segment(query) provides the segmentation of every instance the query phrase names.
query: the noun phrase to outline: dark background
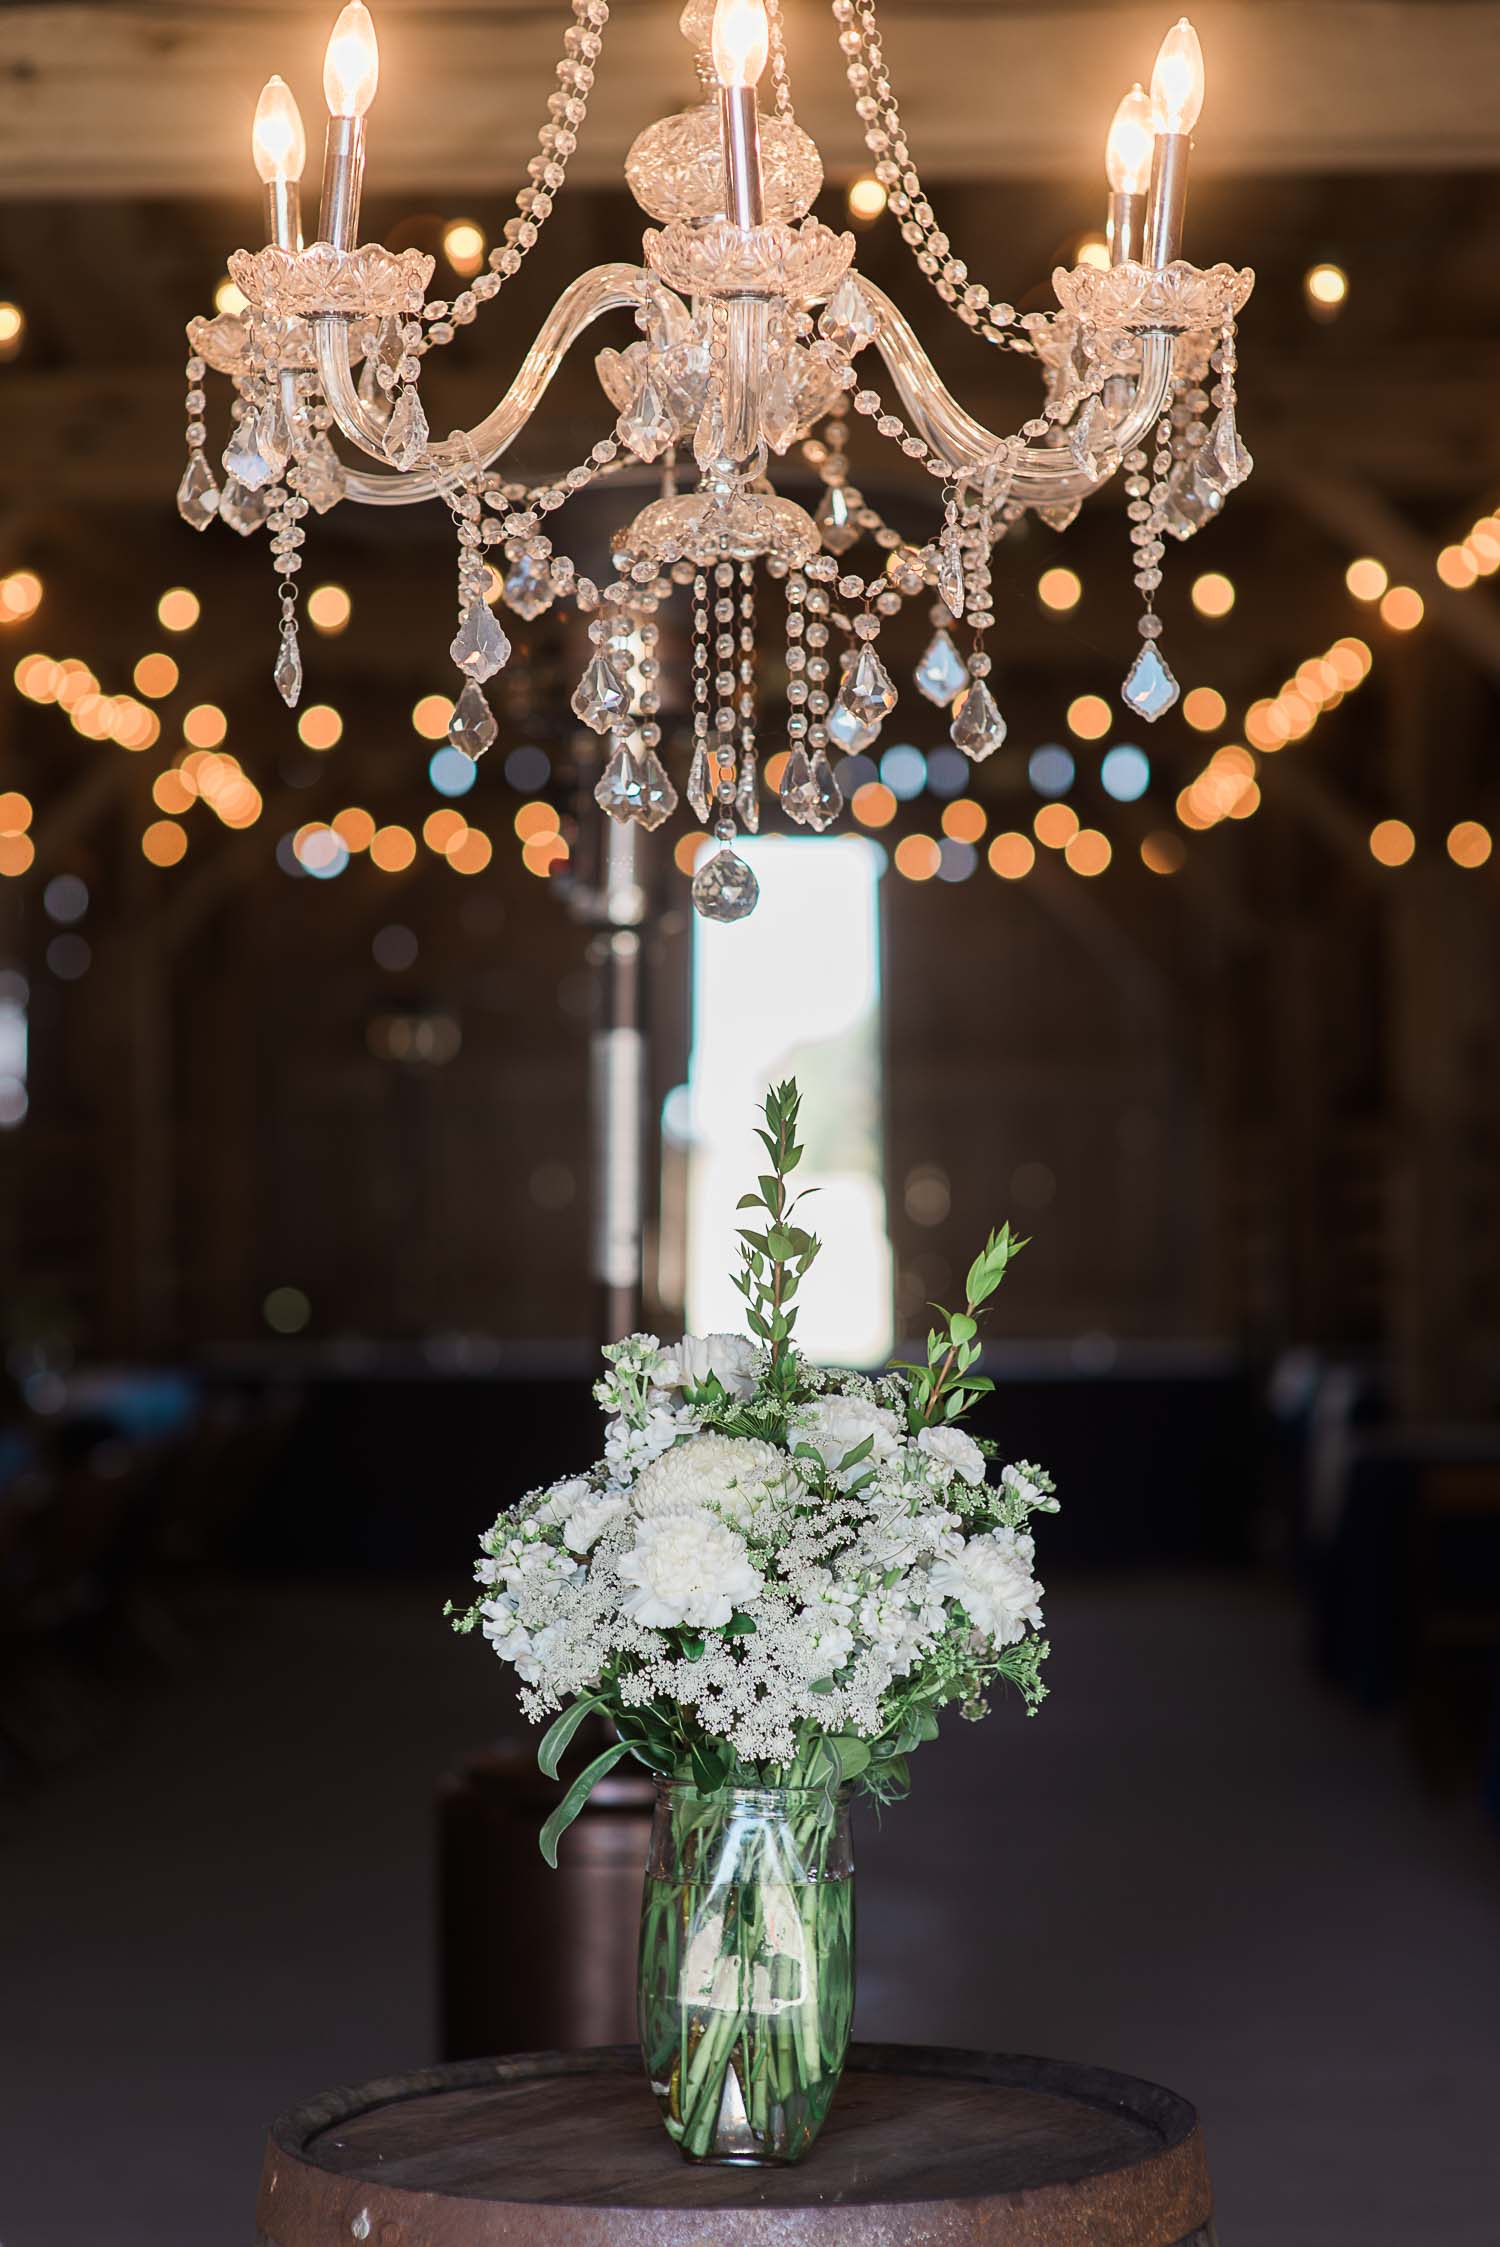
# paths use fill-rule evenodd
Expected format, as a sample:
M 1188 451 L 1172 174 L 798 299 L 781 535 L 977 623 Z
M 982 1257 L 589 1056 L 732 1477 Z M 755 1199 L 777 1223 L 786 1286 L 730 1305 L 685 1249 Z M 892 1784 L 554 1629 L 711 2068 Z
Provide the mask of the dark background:
M 913 1802 L 861 1833 L 862 2032 L 1064 2054 L 1161 2077 L 1203 2110 L 1227 2247 L 1478 2247 L 1493 2237 L 1500 1592 L 1497 862 L 1464 871 L 1443 847 L 1456 820 L 1496 824 L 1500 616 L 1490 584 L 1449 592 L 1433 563 L 1500 499 L 1495 397 L 1500 211 L 1485 56 L 1500 9 L 1403 6 L 1377 11 L 1265 6 L 1204 16 L 1212 80 L 1186 248 L 1258 271 L 1241 330 L 1240 421 L 1257 473 L 1203 537 L 1166 558 L 1165 645 L 1180 679 L 1227 698 L 1217 734 L 1162 720 L 1142 803 L 1112 804 L 1084 744 L 1071 800 L 1115 852 L 1091 882 L 1045 850 L 1024 881 L 883 882 L 886 1179 L 902 1326 L 955 1286 L 984 1227 L 1006 1213 L 1033 1236 L 993 1315 L 991 1433 L 1055 1469 L 1066 1510 L 1042 1530 L 1055 1696 L 1033 1727 L 1012 1708 L 923 1754 Z M 425 509 L 311 519 L 305 582 L 349 588 L 349 630 L 305 639 L 307 694 L 344 714 L 336 750 L 305 752 L 270 683 L 276 601 L 261 547 L 179 524 L 181 329 L 259 226 L 242 135 L 261 76 L 295 66 L 314 153 L 323 10 L 34 7 L 0 17 L 0 95 L 14 126 L 0 281 L 27 326 L 1 377 L 0 568 L 36 571 L 42 606 L 1 633 L 0 783 L 34 802 L 35 864 L 0 885 L 0 969 L 28 987 L 29 1111 L 0 1137 L 5 1390 L 0 1420 L 0 2227 L 7 2247 L 185 2247 L 248 2236 L 264 2121 L 327 2084 L 422 2064 L 439 2050 L 433 1791 L 466 1752 L 519 1731 L 502 1677 L 440 1621 L 497 1506 L 595 1451 L 587 1075 L 599 966 L 580 886 L 523 869 L 505 753 L 540 744 L 577 871 L 591 861 L 587 754 L 566 709 L 584 643 L 570 613 L 523 626 L 494 697 L 503 732 L 461 809 L 496 845 L 470 881 L 421 850 L 410 874 L 290 879 L 276 842 L 349 802 L 416 829 L 436 805 L 410 709 L 451 682 L 452 541 Z M 977 274 L 1030 310 L 1102 212 L 1098 134 L 1158 32 L 1133 10 L 965 10 L 890 10 L 944 224 Z M 432 249 L 460 214 L 499 239 L 562 32 L 523 9 L 393 7 L 363 231 Z M 1028 524 L 997 551 L 996 687 L 1011 738 L 972 778 L 992 831 L 1031 826 L 1027 759 L 1084 691 L 1114 696 L 1136 639 L 1118 488 L 1060 537 Z M 566 277 L 639 250 L 640 214 L 611 181 L 628 133 L 688 91 L 652 0 L 616 7 L 614 108 L 523 274 L 423 379 L 434 428 L 485 412 Z M 1173 801 L 1256 700 L 1345 633 L 1370 643 L 1373 674 L 1302 743 L 1261 760 L 1256 816 L 1188 834 Z M 152 868 L 138 846 L 188 706 L 210 699 L 266 806 L 246 833 L 192 814 L 184 863 Z M 162 645 L 183 667 L 147 755 L 85 740 L 8 684 L 27 652 L 81 656 L 114 692 Z M 859 265 L 910 310 L 947 381 L 996 429 L 1033 411 L 1033 377 L 941 319 L 888 219 L 860 232 Z M 686 1074 L 691 914 L 672 853 L 680 818 L 648 844 L 652 1106 Z M 929 54 L 966 24 L 1052 64 L 1059 138 L 961 68 L 935 83 Z M 583 347 L 515 456 L 529 477 L 582 457 L 610 421 Z M 1343 582 L 1362 553 L 1423 594 L 1422 626 L 1394 633 Z M 821 10 L 800 8 L 793 32 L 823 56 L 800 112 L 816 133 L 847 107 Z M 391 1013 L 458 1024 L 459 1050 L 441 1066 L 379 1057 Z M 87 972 L 59 975 L 46 883 L 85 880 Z M 563 517 L 562 545 L 596 567 L 633 498 L 605 492 Z M 867 447 L 854 466 L 870 498 L 925 537 L 931 501 Z M 682 1322 L 654 1210 L 646 1317 L 667 1335 Z M 1302 275 L 1330 258 L 1351 276 L 1339 316 L 1313 317 Z M 943 719 L 907 690 L 884 738 L 938 746 Z M 1203 569 L 1234 580 L 1233 614 L 1210 624 L 1187 597 Z M 155 602 L 180 583 L 203 602 L 191 634 L 163 635 Z M 453 89 L 455 41 L 474 64 L 447 136 L 415 127 Z M 1061 562 L 1084 580 L 1072 613 L 1043 610 L 1036 579 Z M 1377 864 L 1368 835 L 1386 817 L 1415 829 L 1411 863 Z M 846 128 L 828 138 L 830 221 L 860 155 Z M 1169 830 L 1187 846 L 1179 874 L 1151 873 L 1140 840 Z M 265 1299 L 293 1287 L 308 1299 L 303 1331 L 274 1333 Z M 394 923 L 417 939 L 410 967 L 381 968 L 371 944 Z M 1307 77 L 1329 27 L 1353 43 L 1338 76 Z M 881 838 L 938 831 L 930 794 Z M 889 656 L 902 679 L 922 645 L 915 614 Z

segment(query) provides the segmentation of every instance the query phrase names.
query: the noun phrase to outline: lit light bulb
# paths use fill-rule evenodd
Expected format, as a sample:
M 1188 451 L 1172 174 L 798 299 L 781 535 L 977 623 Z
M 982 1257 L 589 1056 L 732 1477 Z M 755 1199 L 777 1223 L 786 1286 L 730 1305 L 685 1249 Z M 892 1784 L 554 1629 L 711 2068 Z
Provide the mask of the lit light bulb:
M 712 53 L 715 72 L 722 87 L 744 88 L 756 86 L 766 66 L 769 48 L 769 26 L 764 0 L 717 0 L 712 29 Z
M 300 181 L 306 160 L 306 136 L 297 102 L 283 79 L 277 74 L 267 82 L 257 102 L 252 133 L 252 151 L 255 167 L 263 184 Z
M 329 112 L 336 117 L 363 118 L 373 101 L 378 84 L 379 54 L 373 21 L 363 0 L 350 0 L 337 19 L 326 50 L 324 68 L 324 90 Z
M 1144 195 L 1149 187 L 1155 140 L 1151 100 L 1138 82 L 1119 103 L 1108 133 L 1106 145 L 1106 168 L 1109 187 L 1114 193 L 1124 195 Z
M 1205 86 L 1204 62 L 1199 37 L 1188 19 L 1184 16 L 1167 32 L 1156 58 L 1151 85 L 1151 96 L 1154 130 L 1161 134 L 1190 135 L 1202 110 Z

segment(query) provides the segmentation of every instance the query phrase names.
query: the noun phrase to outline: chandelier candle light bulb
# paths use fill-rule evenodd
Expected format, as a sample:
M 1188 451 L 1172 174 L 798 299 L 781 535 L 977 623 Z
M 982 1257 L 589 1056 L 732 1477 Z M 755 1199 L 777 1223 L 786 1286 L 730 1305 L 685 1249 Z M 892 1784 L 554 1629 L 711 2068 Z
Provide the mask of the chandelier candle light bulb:
M 764 190 L 756 88 L 769 54 L 769 27 L 763 0 L 717 0 L 712 32 L 712 55 L 719 82 L 722 136 L 729 217 L 742 229 L 758 228 L 764 223 Z
M 1187 170 L 1192 131 L 1202 110 L 1205 86 L 1204 62 L 1197 32 L 1185 16 L 1168 31 L 1159 50 L 1150 84 L 1155 143 L 1146 236 L 1146 262 L 1157 269 L 1170 265 L 1180 255 L 1187 190 Z
M 1146 198 L 1150 184 L 1156 143 L 1151 100 L 1138 81 L 1118 104 L 1106 141 L 1106 170 L 1110 190 L 1106 231 L 1112 265 L 1139 260 L 1143 246 Z
M 373 20 L 362 0 L 351 0 L 336 20 L 325 54 L 324 91 L 329 110 L 320 216 L 320 238 L 345 252 L 356 248 L 365 156 L 365 117 L 378 89 L 379 55 Z
M 267 81 L 257 104 L 252 131 L 252 156 L 258 174 L 266 188 L 270 238 L 277 246 L 300 251 L 303 246 L 300 210 L 300 183 L 306 160 L 306 136 L 298 104 L 285 82 L 278 74 Z

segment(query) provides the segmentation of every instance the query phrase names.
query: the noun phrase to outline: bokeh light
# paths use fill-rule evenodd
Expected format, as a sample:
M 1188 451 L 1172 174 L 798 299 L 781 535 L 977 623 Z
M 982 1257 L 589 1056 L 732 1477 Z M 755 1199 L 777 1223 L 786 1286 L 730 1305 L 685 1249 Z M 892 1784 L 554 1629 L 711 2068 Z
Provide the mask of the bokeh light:
M 1386 819 L 1377 823 L 1369 836 L 1369 847 L 1372 855 L 1380 864 L 1392 868 L 1406 864 L 1412 857 L 1416 848 L 1414 832 L 1406 822 L 1396 819 Z
M 28 871 L 34 861 L 35 848 L 30 836 L 22 832 L 0 833 L 0 877 L 16 878 Z
M 441 855 L 467 832 L 467 823 L 462 814 L 445 806 L 428 814 L 422 829 L 423 840 L 429 849 Z
M 1044 571 L 1038 582 L 1038 597 L 1044 607 L 1056 613 L 1066 613 L 1078 605 L 1082 595 L 1082 584 L 1078 574 L 1068 567 L 1054 566 Z
M 1145 794 L 1150 784 L 1151 770 L 1149 759 L 1140 748 L 1132 744 L 1123 743 L 1112 746 L 1101 761 L 1100 780 L 1107 794 L 1119 802 L 1134 802 Z
M 889 825 L 896 815 L 897 799 L 889 787 L 880 782 L 865 784 L 856 790 L 851 803 L 851 810 L 856 820 L 864 826 L 878 829 Z
M 483 871 L 490 863 L 493 853 L 493 847 L 488 836 L 478 828 L 466 827 L 464 833 L 448 846 L 445 853 L 448 863 L 453 870 L 464 875 L 474 875 Z
M 188 849 L 188 837 L 184 828 L 174 819 L 164 818 L 148 825 L 141 838 L 141 849 L 148 862 L 159 867 L 168 867 L 180 862 Z
M 886 208 L 888 199 L 887 191 L 880 181 L 870 176 L 862 176 L 851 182 L 847 192 L 848 207 L 851 215 L 858 219 L 868 222 L 878 218 Z
M 40 605 L 43 595 L 42 581 L 34 571 L 17 569 L 0 579 L 0 624 L 18 623 L 31 617 Z
M 443 254 L 455 273 L 467 278 L 478 273 L 485 260 L 487 241 L 484 231 L 476 221 L 461 218 L 448 222 L 442 237 Z
M 1215 689 L 1207 686 L 1198 686 L 1189 690 L 1183 699 L 1182 714 L 1187 724 L 1195 730 L 1206 732 L 1214 730 L 1225 722 L 1227 707 L 1224 696 Z
M 1087 877 L 1094 877 L 1104 872 L 1111 862 L 1112 848 L 1107 838 L 1099 829 L 1083 828 L 1065 844 L 1064 853 L 1067 864 L 1075 873 Z
M 1339 265 L 1329 262 L 1319 262 L 1310 267 L 1304 275 L 1304 291 L 1311 309 L 1321 317 L 1327 317 L 1339 311 L 1347 300 L 1349 285 L 1347 273 Z
M 436 741 L 445 740 L 454 707 L 452 700 L 440 694 L 429 694 L 419 699 L 412 710 L 412 725 L 421 738 Z
M 394 873 L 405 871 L 415 860 L 417 849 L 416 839 L 407 828 L 397 823 L 378 828 L 368 847 L 370 860 L 383 872 Z
M 1351 562 L 1345 572 L 1346 587 L 1355 598 L 1367 602 L 1377 601 L 1386 590 L 1389 583 L 1388 572 L 1381 562 L 1371 557 L 1360 557 Z
M 1450 545 L 1443 548 L 1439 554 L 1435 565 L 1437 577 L 1452 590 L 1467 590 L 1476 582 L 1480 573 L 1478 561 L 1468 546 Z
M 1080 823 L 1076 812 L 1069 806 L 1059 801 L 1041 807 L 1035 815 L 1033 829 L 1037 839 L 1050 849 L 1062 850 L 1079 831 Z
M 315 587 L 307 597 L 306 610 L 309 620 L 317 631 L 326 636 L 335 636 L 346 629 L 352 615 L 352 600 L 346 589 L 338 584 L 329 583 Z
M 142 656 L 134 666 L 133 681 L 138 692 L 154 699 L 161 699 L 171 694 L 179 683 L 180 674 L 178 665 L 169 654 L 157 651 Z
M 1000 877 L 1009 880 L 1020 879 L 1030 872 L 1035 862 L 1035 849 L 1030 837 L 1017 831 L 1008 831 L 997 835 L 991 842 L 987 855 L 990 867 Z
M 1109 729 L 1112 721 L 1109 704 L 1097 694 L 1085 694 L 1074 699 L 1067 709 L 1067 724 L 1078 738 L 1089 741 L 1100 739 Z
M 522 744 L 507 753 L 503 768 L 505 779 L 517 792 L 526 795 L 534 794 L 546 786 L 551 776 L 551 761 L 545 750 L 536 746 Z
M 1186 860 L 1186 849 L 1180 837 L 1167 830 L 1157 830 L 1143 838 L 1140 845 L 1140 856 L 1147 869 L 1159 875 L 1171 875 L 1180 871 Z
M 910 744 L 898 743 L 885 750 L 881 757 L 879 768 L 881 781 L 899 801 L 912 801 L 925 790 L 927 779 L 927 761 L 921 750 Z
M 215 703 L 204 703 L 192 706 L 183 717 L 182 727 L 185 740 L 195 748 L 214 749 L 225 739 L 228 729 L 226 715 Z
M 26 314 L 16 302 L 8 300 L 0 300 L 0 360 L 10 361 L 17 356 L 25 342 Z
M 449 745 L 434 752 L 428 763 L 428 777 L 437 792 L 451 799 L 466 795 L 475 785 L 478 777 L 476 763 L 462 751 Z
M 1194 580 L 1191 589 L 1192 602 L 1199 614 L 1210 619 L 1221 619 L 1229 614 L 1235 604 L 1236 590 L 1232 581 L 1223 573 L 1212 571 L 1202 574 Z
M 198 622 L 201 612 L 201 604 L 196 594 L 186 587 L 172 587 L 162 594 L 157 605 L 158 620 L 165 629 L 178 633 L 190 630 Z
M 282 1335 L 292 1335 L 303 1331 L 311 1319 L 311 1306 L 307 1295 L 299 1288 L 284 1285 L 271 1289 L 263 1299 L 262 1314 L 266 1324 L 275 1332 Z
M 318 752 L 324 752 L 333 748 L 343 736 L 344 722 L 339 711 L 329 704 L 313 704 L 302 710 L 297 723 L 298 734 L 305 747 Z
M 941 850 L 935 839 L 925 835 L 906 835 L 895 845 L 894 863 L 898 872 L 911 881 L 927 881 L 937 876 L 941 863 Z
M 1476 821 L 1460 821 L 1451 828 L 1446 839 L 1447 852 L 1454 864 L 1466 869 L 1477 869 L 1489 860 L 1493 847 L 1491 835 L 1486 827 Z
M 76 875 L 65 873 L 53 877 L 46 885 L 43 895 L 44 910 L 53 921 L 62 925 L 70 925 L 83 918 L 89 908 L 90 894 L 86 883 Z
M 984 808 L 975 799 L 963 798 L 950 802 L 944 809 L 941 822 L 944 835 L 954 840 L 968 844 L 977 844 L 985 833 L 988 822 Z
M 364 807 L 349 806 L 336 813 L 331 824 L 351 854 L 367 850 L 377 829 L 377 821 Z
M 24 834 L 31 824 L 34 809 L 28 797 L 18 791 L 10 790 L 0 794 L 0 837 L 15 837 Z
M 1076 773 L 1076 764 L 1071 752 L 1059 744 L 1046 744 L 1033 751 L 1028 761 L 1028 779 L 1037 793 L 1050 798 L 1061 796 L 1072 786 Z
M 1421 596 L 1414 588 L 1398 584 L 1389 588 L 1380 601 L 1380 614 L 1383 622 L 1391 629 L 1404 632 L 1415 629 L 1421 622 L 1426 609 Z

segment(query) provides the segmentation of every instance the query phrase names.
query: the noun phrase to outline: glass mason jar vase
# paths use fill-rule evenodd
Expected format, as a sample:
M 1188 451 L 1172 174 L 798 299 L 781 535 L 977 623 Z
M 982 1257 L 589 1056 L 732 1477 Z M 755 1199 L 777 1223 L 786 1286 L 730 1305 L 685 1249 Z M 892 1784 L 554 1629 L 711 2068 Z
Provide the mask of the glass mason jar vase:
M 805 2155 L 824 2122 L 842 2071 L 851 2029 L 854 1995 L 854 1899 L 848 1789 L 732 1788 L 704 1793 L 687 1781 L 660 1780 L 644 1892 L 638 1987 L 639 2026 L 645 2064 L 668 2131 L 689 2160 L 738 2164 L 791 2163 Z

